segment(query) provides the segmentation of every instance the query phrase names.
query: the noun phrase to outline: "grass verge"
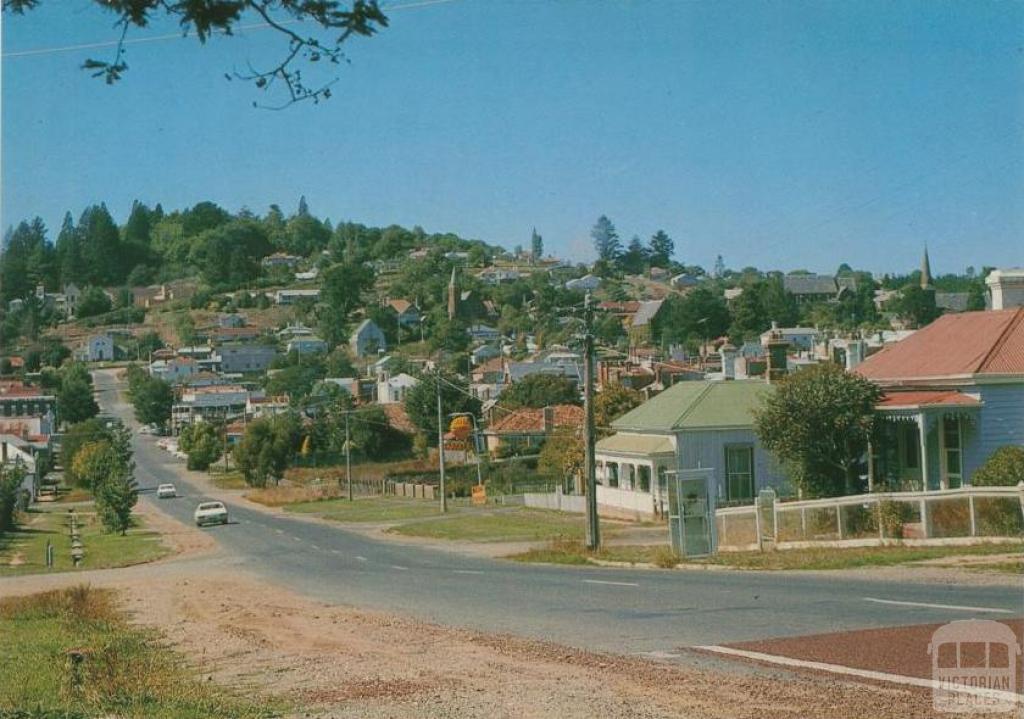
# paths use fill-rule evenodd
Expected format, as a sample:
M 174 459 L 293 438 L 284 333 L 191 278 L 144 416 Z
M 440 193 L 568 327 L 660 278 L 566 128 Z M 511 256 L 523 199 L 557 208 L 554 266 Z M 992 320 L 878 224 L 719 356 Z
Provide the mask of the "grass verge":
M 222 469 L 211 468 L 210 476 L 212 484 L 221 489 L 245 489 L 249 488 L 241 472 L 236 470 L 231 470 L 226 472 Z
M 308 514 L 315 514 L 330 520 L 341 522 L 370 523 L 385 523 L 419 519 L 438 515 L 438 504 L 432 501 L 397 498 L 368 497 L 357 498 L 350 502 L 346 499 L 335 498 L 284 505 L 287 511 Z
M 150 561 L 166 555 L 170 550 L 162 544 L 159 533 L 147 530 L 138 518 L 139 525 L 129 530 L 125 536 L 108 533 L 104 530 L 96 514 L 86 508 L 76 508 L 84 552 L 84 560 L 78 568 L 74 567 L 71 558 L 71 540 L 69 532 L 68 512 L 62 508 L 49 508 L 29 511 L 22 516 L 24 521 L 16 530 L 0 535 L 0 577 L 54 571 L 58 572 L 120 567 Z M 54 568 L 45 567 L 45 549 L 47 541 L 53 542 L 54 550 Z
M 0 675 L 0 717 L 71 719 L 99 716 L 157 719 L 199 719 L 225 717 L 252 719 L 279 715 L 278 708 L 267 702 L 235 696 L 219 686 L 198 679 L 183 657 L 165 646 L 159 633 L 130 626 L 114 605 L 114 597 L 110 591 L 80 586 L 33 595 L 0 600 L 0 657 L 8 658 Z
M 517 507 L 457 513 L 445 518 L 406 523 L 389 530 L 397 534 L 438 539 L 480 542 L 565 540 L 582 539 L 584 531 L 583 523 L 579 517 L 554 511 Z
M 709 558 L 686 561 L 691 565 L 715 565 L 747 570 L 779 571 L 786 570 L 829 570 L 902 565 L 912 565 L 917 562 L 961 556 L 1003 555 L 1021 551 L 1021 545 L 993 544 L 962 546 L 926 547 L 893 546 L 862 548 L 828 548 L 798 549 L 762 552 L 723 553 Z M 669 547 L 661 545 L 633 545 L 604 547 L 599 552 L 590 552 L 579 542 L 555 540 L 549 547 L 536 549 L 506 557 L 515 561 L 566 564 L 596 564 L 600 561 L 628 562 L 634 564 L 651 564 L 664 568 L 670 568 L 684 561 L 672 553 Z M 1024 554 L 1020 560 L 965 564 L 964 568 L 973 570 L 1024 573 Z

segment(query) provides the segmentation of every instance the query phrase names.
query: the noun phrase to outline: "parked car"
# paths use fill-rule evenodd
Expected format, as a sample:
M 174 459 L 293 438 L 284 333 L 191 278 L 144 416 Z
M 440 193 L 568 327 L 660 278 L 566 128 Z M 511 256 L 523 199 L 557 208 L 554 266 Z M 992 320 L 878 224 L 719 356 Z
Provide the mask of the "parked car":
M 177 496 L 175 486 L 169 483 L 159 484 L 157 490 L 157 497 L 161 499 L 166 498 L 173 498 Z
M 205 524 L 228 524 L 228 513 L 227 509 L 223 503 L 218 501 L 199 503 L 194 513 L 194 519 L 197 526 L 202 526 Z

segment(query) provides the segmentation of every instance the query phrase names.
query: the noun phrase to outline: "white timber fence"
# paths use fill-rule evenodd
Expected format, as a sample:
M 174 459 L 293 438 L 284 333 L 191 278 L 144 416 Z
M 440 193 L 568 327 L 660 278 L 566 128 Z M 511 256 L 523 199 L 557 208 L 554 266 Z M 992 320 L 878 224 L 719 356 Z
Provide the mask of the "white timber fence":
M 761 493 L 753 505 L 718 509 L 715 513 L 717 548 L 721 551 L 746 551 L 774 547 L 779 549 L 824 546 L 870 546 L 898 542 L 910 545 L 967 544 L 980 541 L 1024 540 L 1024 485 L 1023 481 L 1016 487 L 973 487 L 921 492 L 876 493 L 812 500 L 778 501 L 771 491 Z

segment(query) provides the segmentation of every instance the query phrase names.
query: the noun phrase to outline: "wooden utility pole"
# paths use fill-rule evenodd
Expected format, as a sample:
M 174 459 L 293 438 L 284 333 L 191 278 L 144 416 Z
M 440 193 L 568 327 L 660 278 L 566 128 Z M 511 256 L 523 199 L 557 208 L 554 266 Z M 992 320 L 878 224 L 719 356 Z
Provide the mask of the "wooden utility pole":
M 439 465 L 440 487 L 440 510 L 443 514 L 447 512 L 445 467 L 444 436 L 444 420 L 442 408 L 441 377 L 440 369 L 436 370 L 436 391 L 437 407 L 438 429 L 438 449 Z
M 594 376 L 594 340 L 592 330 L 591 296 L 587 291 L 584 304 L 584 408 L 585 412 L 584 435 L 584 461 L 586 504 L 586 547 L 590 550 L 600 549 L 600 533 L 597 502 L 595 450 Z
M 350 411 L 346 411 L 345 416 L 345 452 L 347 489 L 348 501 L 353 502 L 353 492 L 351 472 L 351 444 L 349 423 L 350 417 Z

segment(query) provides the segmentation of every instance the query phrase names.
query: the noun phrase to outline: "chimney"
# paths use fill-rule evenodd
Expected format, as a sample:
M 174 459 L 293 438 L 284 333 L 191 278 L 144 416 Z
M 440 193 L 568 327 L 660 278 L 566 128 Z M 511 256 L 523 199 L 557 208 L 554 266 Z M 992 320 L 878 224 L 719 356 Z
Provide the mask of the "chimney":
M 551 406 L 547 406 L 543 408 L 542 413 L 543 422 L 542 426 L 544 434 L 550 434 L 554 429 L 554 408 Z
M 727 341 L 720 347 L 719 352 L 721 359 L 723 378 L 726 380 L 734 380 L 736 377 L 736 366 L 737 348 Z
M 787 374 L 788 352 L 789 343 L 783 336 L 777 322 L 773 321 L 768 340 L 765 344 L 767 351 L 767 357 L 768 365 L 766 375 L 767 382 L 770 384 L 783 378 Z
M 992 271 L 984 281 L 989 288 L 991 299 L 991 310 L 997 310 L 1010 309 L 1024 306 L 1024 269 L 1020 268 L 1012 269 L 997 269 Z

